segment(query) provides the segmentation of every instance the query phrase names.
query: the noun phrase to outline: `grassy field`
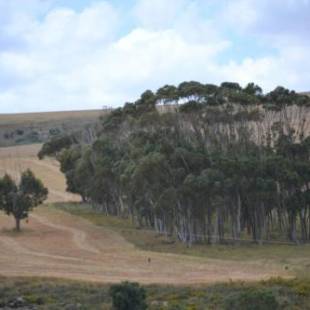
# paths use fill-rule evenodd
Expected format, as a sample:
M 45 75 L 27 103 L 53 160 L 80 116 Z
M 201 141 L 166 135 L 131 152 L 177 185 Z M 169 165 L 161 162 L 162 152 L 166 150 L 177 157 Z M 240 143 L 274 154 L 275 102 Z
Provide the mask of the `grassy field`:
M 305 245 L 301 246 L 280 244 L 265 245 L 259 246 L 255 244 L 239 245 L 235 246 L 231 245 L 214 245 L 210 246 L 204 245 L 194 245 L 190 248 L 174 239 L 170 239 L 164 236 L 159 235 L 154 232 L 155 231 L 136 229 L 130 220 L 107 216 L 92 209 L 89 205 L 83 204 L 60 204 L 55 205 L 56 207 L 88 220 L 96 225 L 112 229 L 120 234 L 129 242 L 133 244 L 140 249 L 149 251 L 187 255 L 214 259 L 242 261 L 259 261 L 267 263 L 271 261 L 285 269 L 291 271 L 297 276 L 310 278 L 310 245 Z
M 310 97 L 310 92 L 303 92 L 300 94 L 306 95 Z
M 0 175 L 7 173 L 11 175 L 14 179 L 18 179 L 21 172 L 29 168 L 43 181 L 44 185 L 48 187 L 49 193 L 48 202 L 71 201 L 81 201 L 80 197 L 66 192 L 66 183 L 64 175 L 59 171 L 59 163 L 52 159 L 45 159 L 41 161 L 36 157 L 41 147 L 40 143 L 33 145 L 28 145 L 0 148 Z
M 110 112 L 107 110 L 88 110 L 84 111 L 52 112 L 40 113 L 10 114 L 0 114 L 0 147 L 39 143 L 43 143 L 54 137 L 59 135 L 76 133 L 78 132 L 88 136 L 90 132 L 95 130 L 96 125 L 100 116 Z
M 66 186 L 64 176 L 60 173 L 58 163 L 50 159 L 39 161 L 36 156 L 41 145 L 29 145 L 9 148 L 0 148 L 0 174 L 7 172 L 17 178 L 23 169 L 31 168 L 43 181 L 50 191 L 49 204 L 41 207 L 32 214 L 28 223 L 22 223 L 22 234 L 17 234 L 12 230 L 14 220 L 0 213 L 0 310 L 20 297 L 27 306 L 33 305 L 38 309 L 111 309 L 111 299 L 108 293 L 110 283 L 117 283 L 124 280 L 137 281 L 144 284 L 147 291 L 149 309 L 187 310 L 202 309 L 252 309 L 241 307 L 242 299 L 250 300 L 249 305 L 271 297 L 272 309 L 310 309 L 310 247 L 282 245 L 262 246 L 253 245 L 241 246 L 215 246 L 195 245 L 189 248 L 178 242 L 156 234 L 152 231 L 137 229 L 129 220 L 106 216 L 93 210 L 90 206 L 79 203 L 80 198 L 65 191 Z
M 0 126 L 3 125 L 29 124 L 33 124 L 51 122 L 62 122 L 68 120 L 90 120 L 97 119 L 103 114 L 103 110 L 86 110 L 84 111 L 68 111 L 50 112 L 32 113 L 10 114 L 0 114 Z
M 93 213 L 77 216 L 45 206 L 35 210 L 27 223 L 22 223 L 23 232 L 17 235 L 11 232 L 14 225 L 13 219 L 0 214 L 0 274 L 7 276 L 37 276 L 56 277 L 101 282 L 116 282 L 128 279 L 147 284 L 153 283 L 182 284 L 212 283 L 221 281 L 238 280 L 254 281 L 269 278 L 273 276 L 282 276 L 287 277 L 295 275 L 294 271 L 285 269 L 283 264 L 275 264 L 269 259 L 264 259 L 243 261 L 223 259 L 220 254 L 209 258 L 203 255 L 186 255 L 188 250 L 177 243 L 173 244 L 157 236 L 152 232 L 138 231 L 127 222 L 114 218 L 108 219 Z M 49 203 L 79 201 L 80 198 L 65 191 L 66 186 L 64 176 L 60 173 L 58 163 L 50 159 L 39 161 L 36 156 L 41 145 L 31 145 L 7 148 L 0 148 L 0 174 L 8 173 L 17 179 L 21 171 L 30 167 L 49 189 Z M 148 264 L 148 258 L 153 262 Z M 16 258 L 13 262 L 12 257 Z
M 305 310 L 310 309 L 310 282 L 303 280 L 290 280 L 272 279 L 272 280 L 254 283 L 246 283 L 240 282 L 214 285 L 210 286 L 183 287 L 167 286 L 145 286 L 147 297 L 147 303 L 150 310 L 198 310 L 215 309 L 238 310 L 252 310 L 254 304 L 258 310 L 296 309 Z M 25 305 L 33 305 L 38 309 L 83 309 L 88 310 L 107 309 L 111 309 L 111 298 L 109 294 L 109 285 L 98 284 L 50 279 L 21 279 L 23 278 L 10 279 L 2 278 L 0 284 L 0 307 L 8 304 L 17 298 L 22 299 Z
M 230 260 L 226 258 L 211 258 L 204 256 L 199 256 L 176 254 L 143 250 L 127 240 L 117 231 L 108 226 L 98 226 L 83 218 L 54 208 L 50 206 L 42 206 L 34 211 L 30 217 L 28 223 L 22 223 L 22 233 L 16 234 L 12 229 L 14 225 L 13 218 L 0 214 L 0 275 L 11 277 L 21 276 L 59 278 L 106 283 L 114 283 L 127 280 L 148 284 L 194 285 L 243 280 L 248 282 L 263 280 L 278 276 L 289 278 L 296 276 L 293 270 L 286 270 L 284 265 L 269 259 L 241 260 Z

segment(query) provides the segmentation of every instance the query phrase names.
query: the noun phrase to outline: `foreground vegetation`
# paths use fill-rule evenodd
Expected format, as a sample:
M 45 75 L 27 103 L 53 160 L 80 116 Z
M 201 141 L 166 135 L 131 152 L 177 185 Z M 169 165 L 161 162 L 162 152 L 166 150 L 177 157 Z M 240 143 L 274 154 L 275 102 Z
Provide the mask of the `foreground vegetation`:
M 274 310 L 279 309 L 310 309 L 310 282 L 305 280 L 291 280 L 271 279 L 273 280 L 262 282 L 249 284 L 240 282 L 201 287 L 145 286 L 146 292 L 148 309 L 191 310 L 219 309 L 242 310 L 249 309 L 266 310 L 270 309 Z M 110 287 L 106 285 L 84 283 L 59 280 L 37 279 L 12 279 L 0 278 L 0 308 L 17 300 L 21 301 L 31 309 L 30 304 L 40 309 L 111 309 L 112 300 L 109 291 Z

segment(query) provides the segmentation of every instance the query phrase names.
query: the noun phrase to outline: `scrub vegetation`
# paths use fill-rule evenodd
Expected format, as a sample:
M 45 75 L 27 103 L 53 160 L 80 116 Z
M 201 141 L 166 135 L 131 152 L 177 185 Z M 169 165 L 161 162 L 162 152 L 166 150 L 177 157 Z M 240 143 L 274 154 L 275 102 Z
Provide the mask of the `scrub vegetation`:
M 292 280 L 270 279 L 272 280 L 255 283 L 245 283 L 241 282 L 194 287 L 152 286 L 142 286 L 146 294 L 146 301 L 147 309 L 154 310 L 203 310 L 207 309 L 240 310 L 296 309 L 305 310 L 310 309 L 310 282 L 303 280 Z M 0 307 L 14 303 L 20 302 L 31 309 L 30 305 L 40 309 L 111 309 L 112 303 L 111 290 L 109 285 L 92 284 L 60 280 L 38 279 L 8 279 L 2 278 L 0 284 Z

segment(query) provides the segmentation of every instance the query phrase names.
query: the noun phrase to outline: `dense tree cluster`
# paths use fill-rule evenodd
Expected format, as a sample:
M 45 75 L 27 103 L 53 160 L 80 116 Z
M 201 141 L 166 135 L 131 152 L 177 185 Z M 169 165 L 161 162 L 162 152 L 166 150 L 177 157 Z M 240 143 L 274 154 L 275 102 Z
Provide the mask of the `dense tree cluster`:
M 54 137 L 49 141 L 44 144 L 38 154 L 39 159 L 43 159 L 46 156 L 52 156 L 57 158 L 58 155 L 63 149 L 71 147 L 74 144 L 78 143 L 78 140 L 72 135 L 66 135 L 64 136 Z
M 225 82 L 219 86 L 194 82 L 184 82 L 177 87 L 169 85 L 162 87 L 155 93 L 146 90 L 135 103 L 128 103 L 101 119 L 101 130 L 96 141 L 90 146 L 74 145 L 64 149 L 58 156 L 62 171 L 66 174 L 69 191 L 81 194 L 84 200 L 91 202 L 108 214 L 131 217 L 139 225 L 153 228 L 158 232 L 176 236 L 185 243 L 200 242 L 216 243 L 230 240 L 237 242 L 241 239 L 250 237 L 256 242 L 271 239 L 305 242 L 310 241 L 310 175 L 309 98 L 280 87 L 265 95 L 260 87 L 252 83 L 243 88 L 237 83 Z

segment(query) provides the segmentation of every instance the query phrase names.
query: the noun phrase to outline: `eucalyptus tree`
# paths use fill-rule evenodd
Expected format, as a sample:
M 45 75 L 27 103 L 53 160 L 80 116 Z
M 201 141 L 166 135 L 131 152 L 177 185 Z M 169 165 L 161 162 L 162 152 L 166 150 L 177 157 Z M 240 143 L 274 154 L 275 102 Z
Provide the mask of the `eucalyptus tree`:
M 189 245 L 195 242 L 223 242 L 231 237 L 234 243 L 248 235 L 257 243 L 270 238 L 278 231 L 283 239 L 308 242 L 310 238 L 309 206 L 310 156 L 309 119 L 308 116 L 310 99 L 280 86 L 266 95 L 257 84 L 249 83 L 244 89 L 238 83 L 224 82 L 219 86 L 191 81 L 176 86 L 166 85 L 156 92 L 146 91 L 134 102 L 126 103 L 123 108 L 116 109 L 100 120 L 100 130 L 97 140 L 91 146 L 73 145 L 57 153 L 62 169 L 66 176 L 69 190 L 79 193 L 88 201 L 108 214 L 131 217 L 138 225 L 151 227 L 158 232 L 175 236 Z M 163 114 L 157 105 L 176 105 Z
M 13 215 L 15 219 L 16 226 L 16 230 L 20 232 L 20 223 L 22 219 L 28 218 L 30 211 L 35 207 L 43 203 L 47 199 L 48 191 L 44 186 L 41 180 L 37 179 L 34 175 L 30 170 L 26 170 L 26 171 L 22 173 L 21 178 L 18 184 L 7 174 L 2 178 L 0 180 L 0 210 L 2 210 L 8 215 Z

